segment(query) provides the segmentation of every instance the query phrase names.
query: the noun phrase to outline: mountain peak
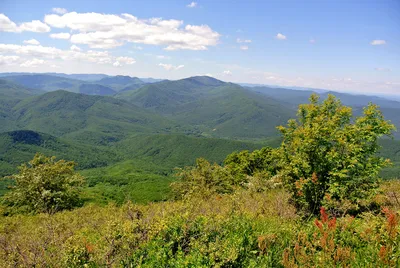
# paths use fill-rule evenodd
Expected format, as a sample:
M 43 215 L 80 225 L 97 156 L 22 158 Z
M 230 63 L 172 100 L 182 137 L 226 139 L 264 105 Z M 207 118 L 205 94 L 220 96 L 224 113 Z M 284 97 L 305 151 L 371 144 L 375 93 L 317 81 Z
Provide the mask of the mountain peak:
M 208 76 L 194 76 L 192 77 L 191 77 L 183 79 L 182 80 L 192 81 L 203 85 L 212 86 L 219 86 L 225 83 L 225 82 L 222 81 L 212 77 Z

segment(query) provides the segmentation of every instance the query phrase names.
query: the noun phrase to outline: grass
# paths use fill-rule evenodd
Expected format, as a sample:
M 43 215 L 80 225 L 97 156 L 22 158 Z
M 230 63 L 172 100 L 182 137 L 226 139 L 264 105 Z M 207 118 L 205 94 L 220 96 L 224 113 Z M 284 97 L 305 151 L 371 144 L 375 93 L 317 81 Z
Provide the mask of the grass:
M 287 194 L 281 188 L 260 193 L 245 190 L 241 190 L 232 195 L 215 195 L 204 200 L 200 195 L 187 200 L 152 203 L 145 205 L 126 203 L 121 206 L 110 204 L 106 206 L 90 205 L 71 211 L 60 212 L 52 215 L 43 214 L 35 215 L 18 215 L 10 217 L 0 217 L 0 266 L 49 267 L 79 267 L 83 266 L 96 267 L 100 266 L 115 267 L 125 266 L 134 267 L 341 267 L 398 267 L 400 250 L 392 245 L 398 245 L 400 237 L 396 235 L 400 230 L 399 225 L 393 225 L 395 229 L 389 230 L 387 218 L 384 214 L 365 213 L 354 219 L 348 217 L 339 219 L 333 224 L 330 216 L 326 221 L 315 219 L 301 219 L 289 203 Z M 399 180 L 384 183 L 381 189 L 385 192 L 381 197 L 389 210 L 400 213 L 400 205 L 389 194 L 398 191 L 400 184 Z M 317 228 L 320 223 L 322 229 Z

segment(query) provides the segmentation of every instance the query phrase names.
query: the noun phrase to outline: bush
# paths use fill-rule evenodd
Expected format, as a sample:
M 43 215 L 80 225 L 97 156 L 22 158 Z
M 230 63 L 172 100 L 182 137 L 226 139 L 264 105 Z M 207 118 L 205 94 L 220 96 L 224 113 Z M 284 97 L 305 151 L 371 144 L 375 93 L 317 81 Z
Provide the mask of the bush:
M 83 184 L 84 180 L 82 176 L 74 172 L 75 163 L 62 160 L 56 161 L 54 157 L 47 157 L 42 154 L 37 153 L 34 157 L 28 164 L 24 164 L 19 167 L 19 173 L 8 177 L 16 182 L 14 185 L 9 187 L 12 189 L 3 197 L 3 203 L 9 208 L 8 213 L 20 212 L 37 213 L 52 213 L 66 209 L 70 209 L 80 204 L 79 193 L 79 187 Z
M 279 158 L 277 154 L 277 150 L 269 147 L 264 147 L 264 148 L 250 152 L 246 150 L 239 152 L 235 152 L 227 156 L 224 162 L 225 166 L 229 168 L 233 175 L 241 179 L 246 176 L 252 176 L 257 173 L 267 173 L 273 176 L 277 174 L 278 166 L 279 162 Z
M 281 147 L 281 162 L 285 185 L 291 194 L 297 208 L 308 213 L 317 214 L 320 207 L 324 206 L 335 214 L 357 213 L 369 207 L 369 201 L 373 199 L 379 182 L 378 174 L 382 167 L 386 166 L 390 161 L 377 156 L 376 153 L 379 147 L 377 143 L 379 137 L 390 134 L 395 126 L 386 121 L 376 105 L 371 104 L 364 109 L 363 116 L 353 120 L 351 108 L 343 105 L 332 94 L 320 104 L 318 96 L 314 94 L 310 98 L 310 104 L 299 105 L 298 120 L 289 120 L 287 127 L 278 127 L 284 137 Z
M 184 196 L 188 196 L 194 194 L 200 194 L 205 197 L 206 197 L 214 193 L 224 194 L 233 192 L 235 187 L 240 185 L 242 181 L 233 176 L 228 168 L 220 166 L 216 164 L 212 164 L 202 158 L 196 159 L 196 165 L 193 167 L 187 167 L 183 169 L 178 169 L 176 175 L 178 179 L 177 181 L 172 183 L 171 186 L 174 196 L 178 199 Z

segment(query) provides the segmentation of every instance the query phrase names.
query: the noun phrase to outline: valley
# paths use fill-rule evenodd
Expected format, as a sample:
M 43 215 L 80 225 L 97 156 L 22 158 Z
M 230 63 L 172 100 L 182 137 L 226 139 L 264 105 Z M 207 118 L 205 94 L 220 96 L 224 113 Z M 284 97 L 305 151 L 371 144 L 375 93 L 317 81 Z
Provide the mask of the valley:
M 296 115 L 297 106 L 308 101 L 312 91 L 267 87 L 248 87 L 221 81 L 211 77 L 199 76 L 173 81 L 149 80 L 126 76 L 43 74 L 9 73 L 0 75 L 0 176 L 12 175 L 18 165 L 31 159 L 36 152 L 53 155 L 60 159 L 72 160 L 78 164 L 77 168 L 87 179 L 88 186 L 85 194 L 87 202 L 102 203 L 114 202 L 121 203 L 127 200 L 145 203 L 151 201 L 165 200 L 169 194 L 169 185 L 174 179 L 174 168 L 193 165 L 199 156 L 221 165 L 227 155 L 235 151 L 260 149 L 265 146 L 277 147 L 281 144 L 276 127 L 284 124 Z M 400 103 L 379 97 L 353 95 L 335 92 L 329 92 L 339 97 L 344 104 L 352 107 L 357 116 L 369 102 L 378 104 L 386 117 L 400 129 Z M 381 139 L 382 156 L 390 158 L 394 164 L 381 172 L 384 179 L 400 177 L 400 144 L 398 132 L 394 132 L 394 139 Z M 5 193 L 8 180 L 1 182 L 0 193 Z M 326 98 L 329 93 L 320 93 L 321 98 Z

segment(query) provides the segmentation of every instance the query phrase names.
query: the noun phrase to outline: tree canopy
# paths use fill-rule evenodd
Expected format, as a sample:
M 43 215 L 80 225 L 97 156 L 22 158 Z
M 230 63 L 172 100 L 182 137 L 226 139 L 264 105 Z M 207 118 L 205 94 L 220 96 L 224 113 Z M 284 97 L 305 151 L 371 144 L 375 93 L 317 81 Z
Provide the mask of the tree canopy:
M 84 183 L 84 178 L 79 174 L 74 172 L 75 163 L 62 160 L 56 161 L 54 157 L 48 157 L 38 152 L 28 164 L 22 164 L 19 168 L 19 173 L 8 177 L 14 181 L 16 185 L 10 186 L 11 190 L 4 197 L 3 202 L 9 207 L 17 211 L 21 211 L 35 213 L 51 213 L 65 209 L 71 209 L 79 204 L 79 187 Z
M 310 103 L 299 106 L 297 120 L 289 120 L 286 127 L 278 127 L 282 134 L 283 138 L 281 149 L 282 172 L 286 186 L 292 195 L 292 199 L 298 208 L 314 214 L 318 213 L 320 207 L 325 206 L 341 213 L 359 210 L 368 206 L 367 202 L 374 195 L 378 185 L 378 174 L 381 168 L 389 164 L 389 160 L 383 158 L 376 155 L 379 148 L 377 141 L 379 137 L 390 134 L 394 127 L 390 122 L 385 120 L 377 105 L 370 104 L 364 108 L 363 116 L 353 119 L 352 114 L 352 109 L 343 105 L 340 100 L 331 95 L 321 103 L 318 96 L 315 94 L 310 97 Z

